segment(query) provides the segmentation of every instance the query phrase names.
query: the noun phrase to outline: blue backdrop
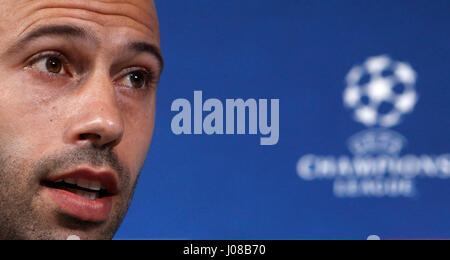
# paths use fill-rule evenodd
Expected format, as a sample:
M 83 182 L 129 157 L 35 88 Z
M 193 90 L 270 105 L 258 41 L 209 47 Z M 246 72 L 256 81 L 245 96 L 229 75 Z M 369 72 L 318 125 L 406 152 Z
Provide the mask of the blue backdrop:
M 163 51 L 166 65 L 158 91 L 157 118 L 153 141 L 130 209 L 115 239 L 365 239 L 374 233 L 382 238 L 450 238 L 450 188 L 449 159 L 450 95 L 450 2 L 445 0 L 425 1 L 408 1 L 226 0 L 157 0 Z M 398 156 L 412 155 L 433 158 L 440 177 L 419 176 L 413 179 L 414 191 L 407 196 L 373 195 L 338 196 L 334 188 L 336 177 L 308 180 L 301 177 L 297 168 L 299 160 L 306 155 L 355 158 L 346 144 L 349 137 L 371 128 L 354 120 L 352 108 L 344 105 L 343 94 L 348 84 L 345 79 L 352 66 L 365 64 L 367 58 L 387 54 L 392 61 L 406 62 L 416 72 L 415 91 L 419 97 L 412 112 L 403 114 L 401 122 L 390 128 L 408 141 Z M 175 112 L 171 112 L 171 103 L 179 97 L 193 101 L 194 90 L 202 90 L 204 98 L 280 99 L 280 142 L 274 146 L 259 146 L 259 135 L 173 135 L 170 125 Z

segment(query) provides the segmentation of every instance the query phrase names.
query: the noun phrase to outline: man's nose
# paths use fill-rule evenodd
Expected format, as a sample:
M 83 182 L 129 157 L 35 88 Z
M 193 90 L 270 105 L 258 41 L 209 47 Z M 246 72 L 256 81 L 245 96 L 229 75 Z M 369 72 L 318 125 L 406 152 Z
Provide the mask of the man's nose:
M 124 122 L 121 111 L 116 100 L 114 86 L 107 73 L 98 73 L 95 75 L 91 75 L 79 88 L 75 99 L 78 99 L 74 103 L 76 106 L 68 127 L 65 133 L 65 137 L 70 143 L 81 146 L 88 145 L 92 145 L 97 148 L 112 148 L 120 143 L 124 132 Z

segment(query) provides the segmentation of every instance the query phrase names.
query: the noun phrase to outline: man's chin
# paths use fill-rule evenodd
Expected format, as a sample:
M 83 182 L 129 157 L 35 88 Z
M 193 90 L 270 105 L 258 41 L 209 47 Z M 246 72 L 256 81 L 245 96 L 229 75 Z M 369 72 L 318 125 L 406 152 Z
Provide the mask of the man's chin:
M 14 233 L 6 239 L 35 240 L 72 240 L 76 239 L 85 240 L 109 240 L 113 238 L 123 218 L 120 210 L 115 209 L 111 209 L 110 215 L 104 220 L 100 221 L 93 221 L 88 219 L 84 219 L 68 212 L 60 207 L 52 199 L 47 192 L 39 192 L 37 196 L 33 199 L 32 208 L 20 221 L 24 224 L 16 222 L 13 226 L 17 227 Z
M 10 238 L 12 239 L 29 240 L 111 240 L 116 232 L 116 228 L 111 228 L 111 223 L 96 223 L 80 220 L 67 215 L 58 213 L 55 223 L 46 223 L 40 227 L 34 227 L 34 229 L 27 232 L 22 236 Z

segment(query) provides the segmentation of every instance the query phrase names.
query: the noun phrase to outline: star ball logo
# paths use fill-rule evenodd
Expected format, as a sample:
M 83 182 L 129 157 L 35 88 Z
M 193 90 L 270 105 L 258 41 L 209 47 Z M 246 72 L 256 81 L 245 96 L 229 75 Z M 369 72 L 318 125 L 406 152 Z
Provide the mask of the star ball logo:
M 383 55 L 369 58 L 361 65 L 354 66 L 346 76 L 346 87 L 343 93 L 343 103 L 351 112 L 355 121 L 365 125 L 367 129 L 350 137 L 348 141 L 348 148 L 353 156 L 345 155 L 338 156 L 332 155 L 318 155 L 310 154 L 302 156 L 297 164 L 297 172 L 299 177 L 305 181 L 326 180 L 333 180 L 333 192 L 336 197 L 343 198 L 368 197 L 412 197 L 416 195 L 415 179 L 420 177 L 445 179 L 450 177 L 450 154 L 438 155 L 416 155 L 410 154 L 404 155 L 400 154 L 408 141 L 400 134 L 390 129 L 402 122 L 406 115 L 412 113 L 419 100 L 419 96 L 415 87 L 418 76 L 410 64 L 392 60 L 388 55 Z
M 416 73 L 409 64 L 401 62 L 394 62 L 387 56 L 370 57 L 363 65 L 356 66 L 351 69 L 346 78 L 347 84 L 344 94 L 344 102 L 347 107 L 354 109 L 354 116 L 355 120 L 369 127 L 377 126 L 386 127 L 392 127 L 399 123 L 402 116 L 413 111 L 414 107 L 417 102 L 418 98 L 415 88 L 416 78 Z

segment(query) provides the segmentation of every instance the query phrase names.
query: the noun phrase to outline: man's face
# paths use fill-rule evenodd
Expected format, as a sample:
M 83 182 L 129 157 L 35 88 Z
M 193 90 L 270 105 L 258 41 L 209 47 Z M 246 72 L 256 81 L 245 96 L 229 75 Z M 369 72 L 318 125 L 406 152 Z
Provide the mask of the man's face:
M 118 228 L 129 206 L 137 179 L 144 162 L 152 137 L 155 115 L 155 103 L 156 87 L 162 67 L 159 49 L 159 37 L 157 17 L 153 1 L 145 0 L 102 1 L 92 0 L 67 1 L 55 0 L 0 0 L 0 239 L 65 239 L 72 234 L 84 239 L 111 239 Z

